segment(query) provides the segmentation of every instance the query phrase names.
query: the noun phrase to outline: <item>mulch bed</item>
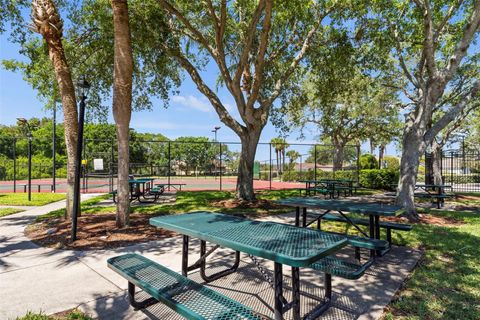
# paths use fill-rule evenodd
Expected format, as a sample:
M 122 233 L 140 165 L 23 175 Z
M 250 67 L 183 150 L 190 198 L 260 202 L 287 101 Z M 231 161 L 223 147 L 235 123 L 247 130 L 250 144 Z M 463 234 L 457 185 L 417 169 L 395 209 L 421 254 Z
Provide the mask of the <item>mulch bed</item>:
M 464 222 L 460 220 L 454 218 L 446 217 L 435 216 L 427 214 L 419 214 L 419 221 L 412 224 L 420 224 L 443 226 L 455 226 L 464 224 Z M 406 218 L 402 217 L 384 217 L 381 221 L 388 221 L 392 222 L 401 223 L 411 224 Z
M 226 208 L 229 209 L 260 209 L 264 210 L 279 209 L 286 207 L 271 202 L 273 201 L 260 199 L 255 201 L 247 201 L 235 199 L 226 199 L 228 200 L 214 201 L 210 202 L 213 206 Z
M 145 214 L 134 214 L 130 215 L 130 227 L 120 229 L 116 227 L 115 214 L 94 214 L 82 216 L 78 218 L 77 231 L 77 241 L 70 243 L 71 229 L 71 222 L 63 219 L 52 219 L 32 224 L 25 231 L 26 236 L 41 246 L 62 249 L 76 249 L 80 250 L 99 249 L 105 249 L 122 247 L 137 243 L 147 242 L 153 240 L 158 240 L 174 236 L 175 233 L 151 226 L 148 220 L 153 216 Z

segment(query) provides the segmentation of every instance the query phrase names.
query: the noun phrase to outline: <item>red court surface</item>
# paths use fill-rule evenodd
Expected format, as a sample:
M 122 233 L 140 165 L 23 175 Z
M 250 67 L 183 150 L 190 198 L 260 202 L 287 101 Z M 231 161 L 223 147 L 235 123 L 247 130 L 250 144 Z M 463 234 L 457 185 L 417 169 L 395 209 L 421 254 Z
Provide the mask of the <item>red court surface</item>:
M 168 177 L 160 177 L 155 179 L 154 183 L 161 184 L 161 183 L 182 184 L 181 189 L 189 191 L 216 190 L 223 190 L 230 191 L 235 190 L 237 177 L 184 177 L 172 176 L 169 181 Z M 105 193 L 111 191 L 110 180 L 107 176 L 102 178 L 94 178 L 82 179 L 81 184 L 82 192 L 91 193 Z M 276 190 L 304 187 L 304 184 L 296 182 L 288 182 L 261 180 L 254 180 L 254 189 L 259 190 L 271 189 Z M 40 192 L 51 192 L 52 179 L 32 179 L 32 192 L 38 192 L 38 185 L 40 185 Z M 14 185 L 13 181 L 0 181 L 0 193 L 14 192 Z M 62 178 L 56 180 L 56 192 L 62 193 L 66 191 L 66 179 Z M 29 182 L 26 180 L 16 180 L 16 192 L 22 193 L 25 189 L 25 185 Z M 116 189 L 116 178 L 113 178 L 113 189 Z M 171 190 L 175 190 L 173 187 Z

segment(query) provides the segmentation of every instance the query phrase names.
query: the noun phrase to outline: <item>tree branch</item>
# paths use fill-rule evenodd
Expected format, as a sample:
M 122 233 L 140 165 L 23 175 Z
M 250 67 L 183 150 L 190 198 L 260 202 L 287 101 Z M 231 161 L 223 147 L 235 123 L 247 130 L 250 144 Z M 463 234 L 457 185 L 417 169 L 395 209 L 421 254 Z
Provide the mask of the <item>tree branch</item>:
M 449 8 L 445 16 L 436 29 L 435 33 L 434 34 L 434 40 L 436 41 L 443 31 L 444 28 L 453 15 L 463 2 L 463 0 L 458 0 L 460 1 L 455 1 Z
M 425 133 L 424 140 L 427 144 L 430 144 L 438 133 L 458 117 L 468 104 L 471 100 L 475 98 L 477 94 L 480 89 L 480 80 L 477 80 L 472 86 L 471 90 L 463 95 L 463 96 L 459 103 L 455 106 L 451 108 Z
M 240 80 L 249 56 L 250 51 L 256 31 L 256 27 L 259 20 L 262 12 L 265 6 L 265 0 L 260 0 L 255 11 L 249 26 L 247 30 L 247 36 L 244 42 L 244 46 L 238 63 L 236 72 L 233 80 L 236 85 L 240 86 Z
M 228 112 L 225 107 L 221 102 L 217 95 L 207 86 L 194 66 L 182 53 L 179 49 L 180 48 L 174 49 L 171 48 L 166 45 L 163 45 L 166 51 L 174 57 L 179 63 L 189 74 L 192 80 L 197 86 L 198 90 L 204 94 L 207 97 L 217 113 L 220 119 L 223 123 L 229 127 L 239 135 L 241 135 L 244 133 L 245 127 L 236 121 Z
M 248 99 L 246 109 L 248 111 L 253 110 L 254 104 L 258 96 L 259 91 L 264 77 L 263 73 L 265 64 L 265 55 L 267 50 L 270 30 L 271 28 L 271 20 L 272 14 L 273 0 L 266 0 L 265 9 L 265 16 L 263 22 L 262 31 L 261 33 L 259 47 L 256 59 L 255 68 L 255 73 L 252 85 L 252 90 L 251 94 Z M 253 113 L 250 114 L 252 117 Z
M 292 60 L 290 64 L 285 72 L 275 83 L 274 90 L 269 98 L 261 102 L 261 106 L 258 110 L 263 114 L 264 114 L 268 111 L 269 107 L 277 97 L 281 94 L 281 89 L 283 85 L 288 79 L 303 58 L 305 54 L 311 43 L 311 41 L 317 32 L 320 27 L 322 21 L 333 9 L 333 7 L 322 14 L 319 14 L 319 18 L 317 23 L 308 33 L 303 42 L 301 50 L 297 54 Z
M 467 50 L 475 34 L 479 28 L 480 24 L 480 1 L 475 1 L 475 5 L 473 9 L 472 14 L 469 21 L 466 26 L 464 33 L 455 50 L 451 57 L 450 57 L 447 65 L 442 75 L 445 82 L 447 82 L 453 77 L 457 70 L 459 66 L 461 61 L 465 56 L 467 54 Z
M 214 49 L 210 46 L 208 42 L 202 33 L 197 30 L 188 20 L 185 16 L 178 11 L 175 7 L 165 0 L 158 0 L 161 7 L 165 10 L 171 15 L 176 16 L 192 34 L 195 40 L 205 47 L 205 49 L 209 51 L 213 58 L 215 56 Z

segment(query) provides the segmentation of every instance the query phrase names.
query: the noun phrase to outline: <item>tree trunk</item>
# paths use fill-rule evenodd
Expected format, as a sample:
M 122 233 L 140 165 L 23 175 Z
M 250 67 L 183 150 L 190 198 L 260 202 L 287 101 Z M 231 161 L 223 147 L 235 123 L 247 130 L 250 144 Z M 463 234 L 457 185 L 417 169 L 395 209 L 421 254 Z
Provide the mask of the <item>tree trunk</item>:
M 442 160 L 442 150 L 441 145 L 437 144 L 439 143 L 434 142 L 432 145 L 432 166 L 433 180 L 434 184 L 438 185 L 442 185 L 443 183 L 442 174 L 441 170 L 442 166 L 441 162 Z
M 72 79 L 70 70 L 66 59 L 60 39 L 56 40 L 51 40 L 47 41 L 49 50 L 49 55 L 54 67 L 55 76 L 60 91 L 64 116 L 64 133 L 67 155 L 67 176 L 66 199 L 66 219 L 70 219 L 72 215 L 73 207 L 75 170 L 78 129 L 78 115 L 75 96 L 75 88 Z
M 251 201 L 255 200 L 255 195 L 253 185 L 253 175 L 254 161 L 257 147 L 261 132 L 261 128 L 259 129 L 252 129 L 247 133 L 240 136 L 242 147 L 239 162 L 238 175 L 237 180 L 237 184 L 236 188 L 237 198 L 243 200 Z
M 382 164 L 384 156 L 385 149 L 385 145 L 384 144 L 380 144 L 379 148 L 379 152 L 378 161 L 379 169 L 382 169 Z
M 344 149 L 345 145 L 344 144 L 339 142 L 335 139 L 334 140 L 334 150 L 333 167 L 333 171 L 342 170 L 343 166 L 344 156 Z
M 32 1 L 32 20 L 35 31 L 42 35 L 47 44 L 48 53 L 54 69 L 55 76 L 61 97 L 64 116 L 64 133 L 67 155 L 67 180 L 66 211 L 65 218 L 68 219 L 72 216 L 73 206 L 74 177 L 78 128 L 78 117 L 75 94 L 75 88 L 72 79 L 71 73 L 64 51 L 62 42 L 63 34 L 63 22 L 53 1 L 48 0 L 42 1 Z
M 112 0 L 114 35 L 114 75 L 113 98 L 113 113 L 116 124 L 116 129 L 118 144 L 118 187 L 117 185 L 118 198 L 116 216 L 116 223 L 119 228 L 124 227 L 129 225 L 130 198 L 129 175 L 129 127 L 131 116 L 132 86 L 133 60 L 130 30 L 128 16 L 128 6 L 126 0 Z
M 421 155 L 424 150 L 423 143 L 422 134 L 420 134 L 418 129 L 410 129 L 406 128 L 403 139 L 403 147 L 400 168 L 400 176 L 398 185 L 396 203 L 401 206 L 406 210 L 406 216 L 409 220 L 414 221 L 418 220 L 418 215 L 416 211 L 414 200 L 414 189 L 418 172 L 418 169 Z
M 369 141 L 370 147 L 370 154 L 372 154 L 372 156 L 375 152 L 375 146 L 376 148 L 374 140 L 370 139 Z

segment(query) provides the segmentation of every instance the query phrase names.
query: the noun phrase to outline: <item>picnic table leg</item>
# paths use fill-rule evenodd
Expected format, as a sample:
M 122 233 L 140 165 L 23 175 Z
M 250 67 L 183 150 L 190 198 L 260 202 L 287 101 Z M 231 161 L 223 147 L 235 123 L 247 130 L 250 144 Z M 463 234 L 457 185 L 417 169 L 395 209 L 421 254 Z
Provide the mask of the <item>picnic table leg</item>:
M 201 240 L 200 252 L 200 257 L 201 261 L 200 266 L 200 276 L 204 281 L 209 282 L 216 280 L 232 273 L 237 270 L 240 263 L 240 251 L 235 251 L 235 261 L 232 267 L 223 270 L 211 275 L 207 276 L 205 270 L 206 272 L 206 257 L 216 249 L 216 248 L 211 249 L 207 254 L 206 247 L 206 241 Z
M 302 225 L 305 229 L 307 222 L 307 208 L 305 207 L 303 208 L 302 217 Z
M 183 234 L 182 258 L 182 275 L 186 277 L 188 273 L 188 261 L 189 241 L 189 236 Z
M 376 214 L 374 218 L 375 226 L 375 237 L 376 239 L 380 239 L 380 217 L 377 215 Z M 380 256 L 382 251 L 378 250 L 376 252 L 378 256 Z
M 300 226 L 300 207 L 296 207 L 295 223 L 295 226 L 298 227 Z
M 274 265 L 274 285 L 275 289 L 274 298 L 274 314 L 275 320 L 283 320 L 283 304 L 282 300 L 283 294 L 283 283 L 282 264 L 275 262 Z
M 297 267 L 292 267 L 292 296 L 293 308 L 292 313 L 293 311 L 293 319 L 296 320 L 300 320 L 300 277 L 299 268 Z
M 371 239 L 374 239 L 375 237 L 375 225 L 374 216 L 370 214 L 369 217 L 369 235 Z M 370 250 L 370 256 L 373 257 L 375 256 L 375 250 L 371 249 L 373 250 Z

